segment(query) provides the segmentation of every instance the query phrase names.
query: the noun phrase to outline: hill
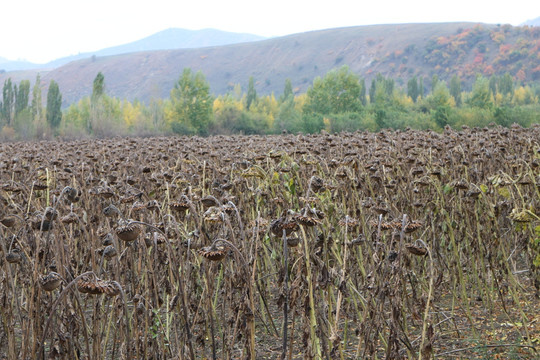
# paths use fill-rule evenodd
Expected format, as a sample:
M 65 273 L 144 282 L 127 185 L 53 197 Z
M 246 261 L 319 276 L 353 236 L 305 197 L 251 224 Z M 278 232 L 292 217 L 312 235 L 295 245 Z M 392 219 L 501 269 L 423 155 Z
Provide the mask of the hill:
M 423 77 L 427 87 L 432 76 L 437 75 L 440 79 L 448 80 L 454 75 L 460 76 L 465 86 L 470 85 L 478 73 L 487 76 L 508 73 L 523 82 L 538 80 L 540 75 L 537 56 L 540 45 L 540 28 L 468 23 L 425 24 L 374 25 L 314 31 L 247 43 L 191 49 L 149 51 L 110 56 L 96 56 L 70 63 L 46 73 L 42 73 L 42 81 L 45 85 L 52 79 L 59 82 L 65 106 L 91 93 L 93 80 L 100 70 L 105 76 L 107 94 L 124 99 L 147 101 L 152 98 L 166 98 L 184 68 L 188 67 L 195 71 L 202 71 L 211 85 L 213 94 L 222 94 L 231 91 L 237 83 L 246 88 L 251 75 L 256 81 L 256 89 L 260 94 L 281 93 L 286 79 L 290 78 L 297 93 L 306 91 L 315 77 L 324 75 L 333 68 L 345 65 L 369 82 L 379 73 L 396 79 L 398 85 L 406 84 L 407 80 L 414 76 Z M 0 74 L 0 82 L 10 76 L 16 81 L 22 77 L 33 80 L 36 75 L 29 72 Z
M 0 73 L 2 73 L 8 71 L 34 69 L 37 67 L 36 64 L 27 61 L 21 60 L 14 60 L 16 61 L 5 59 L 7 58 L 0 57 Z
M 251 34 L 229 32 L 213 29 L 192 30 L 176 28 L 170 28 L 144 38 L 133 42 L 90 52 L 83 53 L 57 59 L 45 64 L 37 64 L 25 61 L 12 61 L 0 57 L 0 69 L 7 71 L 16 71 L 34 69 L 53 69 L 66 64 L 70 62 L 95 56 L 109 56 L 134 52 L 158 50 L 173 49 L 195 48 L 211 46 L 217 46 L 256 41 L 264 39 L 264 37 Z
M 537 18 L 529 20 L 528 20 L 522 24 L 524 25 L 533 26 L 540 26 L 540 17 L 537 17 Z
M 261 40 L 266 38 L 256 35 L 250 34 L 229 32 L 213 29 L 191 30 L 176 28 L 170 28 L 157 33 L 145 38 L 129 43 L 92 52 L 85 53 L 52 61 L 45 66 L 48 68 L 55 68 L 75 60 L 83 59 L 95 56 L 109 56 L 144 51 L 197 48 L 212 46 L 218 46 L 249 42 Z

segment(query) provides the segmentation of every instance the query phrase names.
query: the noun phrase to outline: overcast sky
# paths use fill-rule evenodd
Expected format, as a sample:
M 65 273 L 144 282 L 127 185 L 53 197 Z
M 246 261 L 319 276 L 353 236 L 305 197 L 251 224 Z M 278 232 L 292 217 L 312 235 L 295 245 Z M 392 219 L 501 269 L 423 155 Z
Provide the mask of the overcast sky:
M 213 28 L 226 31 L 250 33 L 269 37 L 336 27 L 378 24 L 464 21 L 518 25 L 526 21 L 540 16 L 540 0 L 459 0 L 447 1 L 425 0 L 336 0 L 325 1 L 307 0 L 277 0 L 265 1 L 243 0 L 145 0 L 11 0 L 2 2 L 0 25 L 0 57 L 11 59 L 25 59 L 33 62 L 44 63 L 57 58 L 101 49 L 134 41 L 171 27 L 193 29 Z

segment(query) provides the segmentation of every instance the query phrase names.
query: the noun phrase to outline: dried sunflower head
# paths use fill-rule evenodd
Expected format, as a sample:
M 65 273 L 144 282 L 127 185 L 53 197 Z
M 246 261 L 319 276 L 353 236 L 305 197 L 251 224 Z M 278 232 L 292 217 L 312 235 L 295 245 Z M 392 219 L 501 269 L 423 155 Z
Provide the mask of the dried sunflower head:
M 65 224 L 69 224 L 76 223 L 78 220 L 78 216 L 73 212 L 71 212 L 61 218 L 60 221 Z
M 285 230 L 287 236 L 293 232 L 298 230 L 299 228 L 298 224 L 295 218 L 296 213 L 292 212 L 293 211 L 289 211 L 281 217 L 272 221 L 270 225 L 270 229 L 274 235 L 279 236 L 283 236 L 283 230 Z
M 201 197 L 200 201 L 205 208 L 209 208 L 215 206 L 219 205 L 218 204 L 216 200 L 213 196 L 206 196 L 202 198 Z
M 300 242 L 300 238 L 296 236 L 292 236 L 294 237 L 287 237 L 287 245 L 290 247 L 294 247 L 298 246 Z
M 104 208 L 102 212 L 106 217 L 110 217 L 121 214 L 120 213 L 120 211 L 115 205 L 111 204 L 110 205 Z
M 134 214 L 140 213 L 147 209 L 147 203 L 140 201 L 136 201 L 132 204 L 131 209 Z
M 136 240 L 141 231 L 141 228 L 139 224 L 127 223 L 128 224 L 117 226 L 116 230 L 117 237 L 126 242 L 130 242 Z
M 113 257 L 117 255 L 117 251 L 115 247 L 112 245 L 108 245 L 96 250 L 97 254 L 104 257 L 108 260 L 112 259 Z
M 467 190 L 469 187 L 469 186 L 466 180 L 462 179 L 458 179 L 460 180 L 453 181 L 451 184 L 451 186 L 457 189 L 463 190 Z
M 343 227 L 354 228 L 358 226 L 359 224 L 359 223 L 358 219 L 351 217 L 348 215 L 346 215 L 346 216 L 339 220 L 338 224 Z
M 22 191 L 22 187 L 17 184 L 13 183 L 7 183 L 2 185 L 2 189 L 7 192 L 16 193 L 18 193 Z
M 66 187 L 65 187 L 63 191 L 65 195 L 67 200 L 72 203 L 75 203 L 79 201 L 80 199 L 80 191 L 72 187 L 68 186 Z
M 205 221 L 211 223 L 220 223 L 224 221 L 225 219 L 225 214 L 220 208 L 216 206 L 211 206 L 213 207 L 208 208 L 203 215 L 204 222 Z
M 324 219 L 324 215 L 322 212 L 318 211 L 314 208 L 307 206 L 300 211 L 300 213 L 295 215 L 295 219 L 297 223 L 303 226 L 309 227 L 314 226 L 319 224 L 321 219 L 320 216 Z
M 46 291 L 52 291 L 59 287 L 61 284 L 62 280 L 61 276 L 57 273 L 55 272 L 51 272 L 45 276 L 41 277 L 39 281 L 42 288 Z
M 404 227 L 403 226 L 403 220 L 399 218 L 398 218 L 388 223 L 389 227 L 395 230 L 401 231 L 403 229 L 405 233 L 411 233 L 419 229 L 423 226 L 422 222 L 418 220 L 410 220 L 410 222 L 407 218 L 407 221 Z M 382 224 L 381 227 L 382 229 Z
M 15 248 L 16 249 L 13 249 L 6 254 L 6 261 L 9 263 L 20 263 L 22 260 L 23 259 L 22 254 L 20 250 Z
M 39 180 L 37 181 L 35 181 L 32 186 L 34 191 L 35 190 L 39 191 L 46 190 L 48 188 L 46 183 Z
M 35 215 L 37 216 L 32 217 L 31 221 L 31 225 L 34 230 L 47 231 L 51 230 L 53 225 L 53 222 L 49 220 L 45 219 L 39 214 Z
M 8 215 L 4 217 L 0 220 L 0 222 L 1 224 L 9 228 L 14 226 L 16 224 L 17 218 L 17 217 L 12 215 Z
M 45 210 L 44 217 L 46 220 L 51 221 L 55 220 L 58 216 L 58 211 L 55 209 L 51 207 L 47 207 Z
M 79 292 L 83 293 L 92 294 L 96 295 L 105 294 L 109 296 L 116 296 L 120 294 L 122 289 L 121 285 L 118 282 L 109 280 L 107 281 L 102 280 L 94 276 L 90 277 L 91 276 L 82 278 L 77 281 L 77 288 Z
M 417 256 L 426 256 L 428 251 L 427 250 L 425 247 L 417 245 L 418 244 L 406 244 L 405 246 L 406 248 L 409 252 L 410 253 Z
M 385 230 L 389 230 L 394 228 L 395 224 L 392 223 L 394 222 L 389 222 L 381 221 L 380 226 L 380 229 L 384 231 Z M 371 220 L 369 223 L 371 227 L 376 228 L 378 228 L 379 226 L 379 222 L 375 220 Z M 398 225 L 401 226 L 401 225 L 402 224 Z
M 324 188 L 324 180 L 319 177 L 314 175 L 310 178 L 309 185 L 311 190 L 316 193 L 320 191 Z
M 258 218 L 251 221 L 250 223 L 251 231 L 255 233 L 258 229 L 259 234 L 264 234 L 267 230 L 269 225 L 269 221 L 266 219 L 259 217 Z
M 385 204 L 380 204 L 380 205 L 373 207 L 374 212 L 381 215 L 385 215 L 390 211 L 389 207 Z
M 159 245 L 160 244 L 166 243 L 167 240 L 164 235 L 160 232 L 155 231 L 157 232 L 154 232 L 146 233 L 145 238 L 144 238 L 146 246 L 149 247 L 151 246 L 155 243 Z
M 219 261 L 223 259 L 224 259 L 227 254 L 226 248 L 222 246 L 218 246 L 214 244 L 215 245 L 204 247 L 198 250 L 199 255 L 200 255 L 209 260 L 214 261 Z
M 419 229 L 423 226 L 423 223 L 421 221 L 417 220 L 412 220 L 406 224 L 405 229 L 404 228 L 405 233 L 411 233 Z
M 190 202 L 187 196 L 186 195 L 182 195 L 178 201 L 173 202 L 169 203 L 169 207 L 173 210 L 182 213 L 186 211 L 190 208 Z

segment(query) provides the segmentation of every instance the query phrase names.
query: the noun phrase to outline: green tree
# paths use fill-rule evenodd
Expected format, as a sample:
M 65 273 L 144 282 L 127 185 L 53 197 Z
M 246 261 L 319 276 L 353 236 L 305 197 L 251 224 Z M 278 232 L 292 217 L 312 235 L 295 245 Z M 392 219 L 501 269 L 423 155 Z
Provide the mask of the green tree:
M 3 92 L 3 101 L 1 111 L 1 116 L 4 123 L 8 126 L 10 126 L 13 119 L 14 108 L 14 91 L 12 82 L 11 77 L 4 81 Z
M 394 91 L 395 87 L 395 80 L 392 78 L 386 78 L 386 79 L 381 75 L 381 81 L 385 84 L 384 87 L 385 90 L 387 95 L 389 98 L 393 96 Z
M 384 108 L 385 107 L 378 105 L 380 106 L 376 106 L 375 111 L 375 123 L 377 127 L 377 130 L 380 130 L 386 127 L 386 112 Z
M 366 85 L 365 80 L 366 79 L 362 78 L 359 83 L 360 87 L 360 91 L 359 98 L 362 105 L 362 106 L 366 106 L 367 102 L 366 93 Z
M 467 101 L 467 104 L 472 107 L 475 107 L 483 109 L 491 109 L 493 106 L 493 97 L 489 87 L 489 81 L 484 77 L 478 76 L 475 82 L 471 93 Z
M 418 80 L 416 76 L 415 76 L 407 81 L 407 95 L 414 101 L 412 102 L 416 102 L 419 96 Z
M 431 85 L 431 91 L 433 92 L 435 90 L 436 86 L 439 81 L 439 78 L 437 74 L 435 74 L 432 76 Z
M 511 75 L 509 73 L 505 73 L 502 77 L 499 78 L 498 87 L 498 92 L 502 94 L 503 95 L 512 95 L 514 90 L 514 82 Z
M 493 97 L 494 96 L 498 93 L 498 84 L 499 80 L 497 76 L 493 75 L 492 75 L 489 80 L 489 88 L 492 93 Z
M 93 82 L 93 85 L 92 100 L 96 100 L 100 98 L 105 92 L 105 80 L 104 75 L 100 71 L 96 76 Z
M 384 104 L 390 103 L 394 94 L 395 84 L 394 79 L 389 78 L 385 78 L 380 72 L 372 82 L 370 90 L 370 103 L 375 104 L 379 103 L 379 105 Z
M 210 94 L 210 86 L 202 72 L 198 72 L 194 74 L 190 68 L 185 68 L 180 78 L 171 91 L 170 97 L 172 110 L 168 115 L 168 119 L 174 132 L 181 133 L 196 133 L 202 135 L 207 134 L 212 121 L 212 116 L 213 100 Z
M 280 102 L 281 103 L 288 100 L 290 97 L 294 97 L 293 89 L 291 80 L 288 77 L 285 81 L 285 84 L 283 93 L 279 100 Z
M 306 101 L 303 110 L 303 114 L 311 114 L 315 113 L 323 115 L 336 114 L 347 112 L 359 112 L 362 108 L 362 103 L 360 98 L 361 88 L 358 76 L 351 72 L 347 66 L 343 66 L 336 70 L 332 70 L 322 79 L 319 77 L 314 80 L 313 86 L 308 89 Z
M 378 74 L 376 78 L 374 97 L 372 102 L 379 105 L 389 105 L 392 101 L 394 96 L 395 84 L 394 79 L 389 78 L 385 78 L 382 74 Z
M 376 85 L 376 80 L 374 79 L 372 79 L 371 84 L 369 91 L 369 98 L 371 104 L 375 103 Z
M 47 97 L 46 118 L 48 123 L 52 129 L 56 130 L 60 124 L 62 117 L 61 106 L 62 100 L 62 96 L 60 92 L 58 84 L 53 80 L 51 80 L 48 92 Z
M 457 75 L 453 75 L 450 81 L 450 93 L 454 99 L 456 106 L 461 106 L 462 100 L 461 80 L 460 79 Z
M 453 98 L 451 94 L 444 81 L 438 81 L 435 86 L 433 90 L 431 95 L 426 98 L 426 102 L 431 109 L 433 118 L 435 122 L 440 128 L 444 128 L 449 122 L 450 117 L 451 113 L 451 108 L 455 103 Z
M 218 97 L 214 102 L 213 109 L 214 122 L 213 133 L 230 134 L 232 129 L 236 128 L 244 111 L 244 107 L 241 100 L 237 99 L 233 94 L 227 94 Z
M 248 85 L 248 89 L 246 99 L 246 109 L 249 110 L 252 105 L 256 103 L 257 99 L 257 93 L 255 87 L 254 80 L 253 76 L 250 76 Z
M 496 123 L 503 126 L 507 127 L 511 125 L 511 121 L 509 108 L 506 106 L 495 107 L 494 116 L 493 114 Z
M 439 81 L 433 90 L 432 94 L 431 94 L 424 100 L 429 104 L 430 108 L 434 109 L 440 106 L 445 105 L 451 106 L 455 104 L 449 90 L 444 81 Z
M 15 115 L 19 114 L 21 112 L 27 108 L 28 108 L 29 101 L 30 85 L 30 81 L 28 80 L 22 80 L 19 85 L 18 89 L 15 93 Z
M 296 107 L 294 96 L 289 96 L 286 100 L 281 103 L 279 109 L 277 117 L 274 123 L 274 131 L 277 132 L 287 131 L 288 132 L 293 133 L 297 132 L 301 130 L 301 113 Z
M 43 111 L 42 106 L 42 102 L 41 83 L 40 74 L 38 73 L 36 77 L 36 79 L 32 92 L 32 103 L 31 107 L 32 111 L 32 116 L 34 123 L 37 123 L 42 117 Z

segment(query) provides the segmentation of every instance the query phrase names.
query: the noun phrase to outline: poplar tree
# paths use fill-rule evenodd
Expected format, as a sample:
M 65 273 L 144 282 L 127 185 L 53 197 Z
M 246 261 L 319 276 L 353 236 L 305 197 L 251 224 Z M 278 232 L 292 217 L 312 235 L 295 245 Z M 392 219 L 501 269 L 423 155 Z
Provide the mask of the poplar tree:
M 412 102 L 416 102 L 419 96 L 419 92 L 418 81 L 416 76 L 414 76 L 414 77 L 408 80 L 407 87 L 407 95 L 414 101 Z
M 294 97 L 291 80 L 288 77 L 285 81 L 285 84 L 283 93 L 279 100 L 280 102 L 284 102 L 285 101 L 291 97 Z
M 22 80 L 19 85 L 15 94 L 15 117 L 24 110 L 28 108 L 29 99 L 30 85 L 30 80 Z
M 33 121 L 35 122 L 39 121 L 42 117 L 43 110 L 42 107 L 42 102 L 41 83 L 40 74 L 38 73 L 36 77 L 36 79 L 32 92 L 32 102 L 31 106 L 32 114 Z
M 60 92 L 58 84 L 53 80 L 51 80 L 47 96 L 47 100 L 46 117 L 47 121 L 51 128 L 56 130 L 60 124 L 62 117 L 61 106 L 62 100 L 62 96 Z
M 451 78 L 450 83 L 450 93 L 454 99 L 455 101 L 456 106 L 460 107 L 462 102 L 461 85 L 461 81 L 457 75 L 455 75 Z
M 12 82 L 10 77 L 4 82 L 3 91 L 3 101 L 1 111 L 1 116 L 4 123 L 8 126 L 10 126 L 13 119 L 14 94 Z
M 247 94 L 246 99 L 246 109 L 250 110 L 251 105 L 255 103 L 257 100 L 257 95 L 254 83 L 254 79 L 253 76 L 250 76 L 249 81 Z
M 99 98 L 104 94 L 105 88 L 104 75 L 100 71 L 96 76 L 93 82 L 93 85 L 92 100 L 95 100 Z

